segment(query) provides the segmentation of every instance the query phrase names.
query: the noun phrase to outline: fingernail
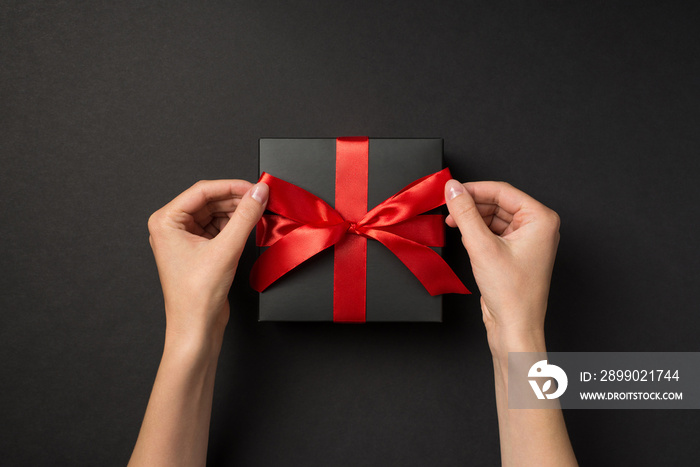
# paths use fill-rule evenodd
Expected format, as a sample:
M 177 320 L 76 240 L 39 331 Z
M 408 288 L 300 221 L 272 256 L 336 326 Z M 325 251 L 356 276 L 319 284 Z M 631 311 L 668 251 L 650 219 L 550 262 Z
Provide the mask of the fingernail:
M 447 182 L 445 186 L 446 199 L 451 200 L 460 195 L 464 192 L 464 187 L 461 183 L 456 180 L 452 179 Z
M 261 204 L 263 204 L 267 201 L 269 194 L 269 187 L 264 183 L 258 183 L 252 188 L 251 193 L 251 197 L 257 201 Z

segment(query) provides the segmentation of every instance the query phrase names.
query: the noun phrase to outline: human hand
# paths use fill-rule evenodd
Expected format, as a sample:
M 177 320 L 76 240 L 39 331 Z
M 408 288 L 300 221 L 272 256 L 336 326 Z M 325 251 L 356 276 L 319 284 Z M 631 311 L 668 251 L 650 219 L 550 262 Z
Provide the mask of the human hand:
M 228 293 L 235 274 L 239 259 L 249 234 L 263 214 L 269 193 L 269 187 L 263 183 L 255 185 L 243 180 L 199 181 L 151 216 L 148 222 L 150 235 L 149 239 L 156 261 L 164 295 L 166 312 L 166 342 L 171 338 L 185 339 L 191 343 L 194 338 L 199 345 L 215 335 L 222 335 L 229 318 Z
M 445 186 L 446 203 L 450 214 L 446 220 L 448 226 L 460 228 L 463 243 L 469 255 L 475 279 L 481 294 L 481 307 L 491 349 L 493 353 L 517 350 L 541 350 L 544 345 L 544 322 L 552 270 L 559 240 L 560 219 L 555 212 L 521 191 L 504 182 L 474 182 L 463 184 L 451 179 Z

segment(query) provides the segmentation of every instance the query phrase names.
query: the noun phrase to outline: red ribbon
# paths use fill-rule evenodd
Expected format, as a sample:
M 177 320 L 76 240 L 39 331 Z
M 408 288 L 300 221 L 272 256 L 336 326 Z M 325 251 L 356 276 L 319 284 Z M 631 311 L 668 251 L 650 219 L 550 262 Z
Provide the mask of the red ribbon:
M 412 183 L 367 213 L 368 138 L 337 138 L 336 143 L 336 210 L 319 198 L 303 189 L 266 173 L 262 174 L 259 181 L 269 185 L 270 193 L 267 209 L 280 215 L 265 215 L 257 226 L 256 245 L 270 247 L 261 254 L 251 271 L 251 286 L 260 293 L 285 274 L 311 257 L 334 245 L 334 321 L 353 322 L 364 322 L 366 313 L 366 238 L 375 239 L 391 250 L 412 272 L 432 296 L 447 293 L 470 293 L 440 255 L 428 247 L 444 245 L 444 224 L 442 215 L 418 215 L 444 205 L 444 185 L 452 176 L 447 168 Z

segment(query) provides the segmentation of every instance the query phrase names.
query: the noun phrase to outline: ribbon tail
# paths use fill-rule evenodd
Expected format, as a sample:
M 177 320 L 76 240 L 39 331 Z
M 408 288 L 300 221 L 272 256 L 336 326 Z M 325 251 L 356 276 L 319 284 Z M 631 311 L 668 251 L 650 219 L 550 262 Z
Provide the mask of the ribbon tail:
M 415 276 L 432 296 L 448 293 L 470 294 L 470 292 L 439 254 L 430 248 L 399 236 L 385 231 L 374 229 L 368 230 L 364 234 L 377 240 L 393 252 Z
M 345 233 L 347 227 L 344 223 L 333 226 L 321 228 L 306 225 L 299 227 L 276 242 L 261 254 L 251 270 L 250 277 L 250 282 L 253 289 L 260 293 L 281 277 L 305 261 L 338 242 Z

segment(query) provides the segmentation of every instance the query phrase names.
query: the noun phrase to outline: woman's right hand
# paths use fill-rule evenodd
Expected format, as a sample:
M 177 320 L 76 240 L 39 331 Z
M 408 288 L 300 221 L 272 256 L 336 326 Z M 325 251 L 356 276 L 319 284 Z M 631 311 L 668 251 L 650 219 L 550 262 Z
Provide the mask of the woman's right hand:
M 449 180 L 445 186 L 446 203 L 450 214 L 446 220 L 448 226 L 460 228 L 463 243 L 469 255 L 474 276 L 481 295 L 481 307 L 492 353 L 505 353 L 509 351 L 540 351 L 544 349 L 544 320 L 553 265 L 559 240 L 560 217 L 553 211 L 523 192 L 504 182 L 473 182 L 462 184 L 456 180 Z

